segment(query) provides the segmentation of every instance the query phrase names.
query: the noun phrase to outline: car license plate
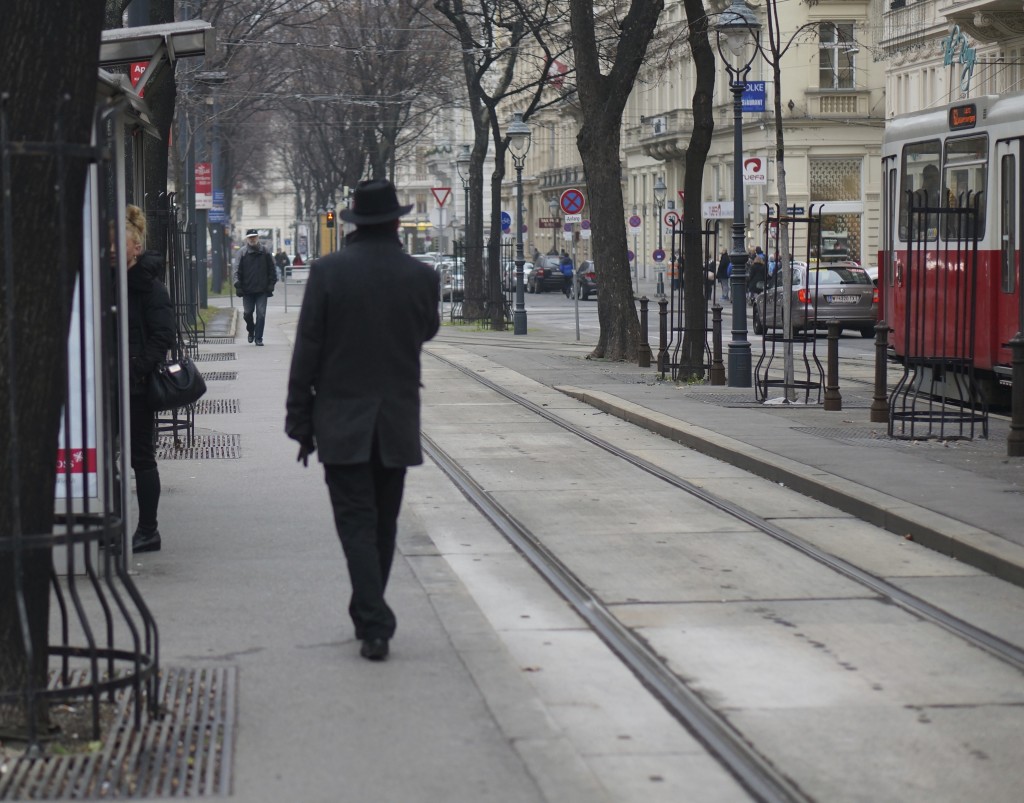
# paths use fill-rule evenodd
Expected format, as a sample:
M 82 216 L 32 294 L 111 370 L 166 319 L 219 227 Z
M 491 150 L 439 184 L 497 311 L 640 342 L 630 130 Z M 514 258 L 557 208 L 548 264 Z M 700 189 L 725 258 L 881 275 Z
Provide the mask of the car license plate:
M 835 295 L 826 297 L 829 304 L 855 304 L 860 300 L 858 296 L 846 295 Z

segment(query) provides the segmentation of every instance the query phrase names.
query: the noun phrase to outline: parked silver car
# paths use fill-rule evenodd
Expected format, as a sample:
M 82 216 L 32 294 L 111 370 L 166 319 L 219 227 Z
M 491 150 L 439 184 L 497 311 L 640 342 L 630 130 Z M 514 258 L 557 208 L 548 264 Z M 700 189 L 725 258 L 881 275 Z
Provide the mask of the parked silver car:
M 878 315 L 878 291 L 865 269 L 853 262 L 831 262 L 817 265 L 793 264 L 792 317 L 794 331 L 817 328 L 826 328 L 829 322 L 838 321 L 844 329 L 856 330 L 865 338 L 873 337 Z M 755 334 L 762 335 L 769 329 L 781 329 L 783 322 L 783 308 L 784 290 L 781 271 L 777 271 L 769 278 L 764 293 L 759 293 L 753 298 L 752 326 Z

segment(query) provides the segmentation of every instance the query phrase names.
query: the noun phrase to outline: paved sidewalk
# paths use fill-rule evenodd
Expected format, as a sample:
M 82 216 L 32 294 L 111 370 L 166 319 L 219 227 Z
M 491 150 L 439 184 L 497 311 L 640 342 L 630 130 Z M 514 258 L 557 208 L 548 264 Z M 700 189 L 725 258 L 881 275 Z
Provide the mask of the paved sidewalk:
M 200 363 L 201 370 L 237 372 L 237 379 L 211 382 L 208 399 L 239 400 L 238 412 L 199 415 L 196 433 L 234 433 L 241 439 L 240 460 L 162 461 L 165 495 L 161 505 L 162 552 L 134 557 L 140 587 L 161 628 L 161 662 L 166 666 L 236 666 L 239 674 L 233 796 L 248 803 L 271 801 L 399 800 L 469 802 L 681 799 L 624 793 L 616 795 L 564 734 L 457 574 L 435 545 L 437 538 L 460 542 L 464 531 L 482 532 L 474 508 L 456 497 L 430 465 L 411 473 L 391 594 L 401 618 L 393 658 L 381 666 L 361 660 L 345 610 L 347 581 L 320 466 L 303 469 L 294 463 L 296 447 L 283 433 L 285 385 L 301 292 L 290 291 L 288 313 L 281 292 L 272 299 L 263 349 L 244 342 L 201 345 L 200 354 L 233 354 L 230 360 Z M 653 369 L 586 359 L 593 346 L 544 329 L 536 315 L 526 337 L 446 324 L 437 342 L 466 349 L 615 414 L 651 427 L 695 450 L 726 460 L 948 551 L 1016 582 L 1024 583 L 1024 541 L 1019 525 L 1024 508 L 1024 461 L 1005 458 L 1005 433 L 996 422 L 989 443 L 896 445 L 877 436 L 885 427 L 867 422 L 867 408 L 853 404 L 838 414 L 807 407 L 771 408 L 753 404 L 753 391 L 677 385 L 659 380 Z M 207 339 L 232 336 L 237 307 L 218 314 L 207 327 Z M 720 799 L 736 799 L 716 767 L 695 753 L 692 760 L 715 777 L 706 786 L 727 791 Z M 465 513 L 445 519 L 416 512 L 459 507 Z M 538 580 L 530 601 L 546 591 Z M 636 711 L 638 696 L 623 708 Z

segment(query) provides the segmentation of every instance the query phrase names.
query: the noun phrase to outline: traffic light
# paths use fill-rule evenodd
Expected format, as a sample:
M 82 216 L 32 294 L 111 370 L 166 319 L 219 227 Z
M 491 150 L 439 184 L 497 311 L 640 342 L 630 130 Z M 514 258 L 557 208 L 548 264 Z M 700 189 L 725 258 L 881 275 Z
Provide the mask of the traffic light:
M 326 213 L 326 226 L 329 228 L 335 228 L 335 210 L 328 210 Z

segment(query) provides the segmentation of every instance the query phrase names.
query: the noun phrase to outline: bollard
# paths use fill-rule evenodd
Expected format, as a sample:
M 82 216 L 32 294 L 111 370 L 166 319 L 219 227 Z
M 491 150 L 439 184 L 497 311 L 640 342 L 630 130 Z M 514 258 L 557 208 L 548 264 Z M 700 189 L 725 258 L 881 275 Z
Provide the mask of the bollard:
M 1013 457 L 1019 457 L 1024 456 L 1024 330 L 1014 336 L 1009 343 L 1012 353 L 1011 419 L 1007 445 L 1007 455 Z
M 669 355 L 667 346 L 668 302 L 667 298 L 663 297 L 658 301 L 659 309 L 659 351 L 657 361 L 658 370 L 662 373 L 662 379 L 668 368 Z
M 638 366 L 643 368 L 650 367 L 651 363 L 651 353 L 648 335 L 648 310 L 649 302 L 648 297 L 644 296 L 639 299 L 640 305 L 640 335 L 641 339 L 638 351 Z
M 879 321 L 875 327 L 875 368 L 873 401 L 870 408 L 869 421 L 875 423 L 889 423 L 889 412 L 887 382 L 887 340 L 890 329 L 884 321 Z
M 824 399 L 824 410 L 829 411 L 842 411 L 842 399 L 839 389 L 838 351 L 841 326 L 838 321 L 829 321 L 827 329 L 827 372 Z
M 657 271 L 657 278 L 656 295 L 661 298 L 665 297 L 664 284 L 664 271 Z
M 712 308 L 712 361 L 709 378 L 711 386 L 724 386 L 726 382 L 725 366 L 723 362 L 722 321 L 722 306 L 716 302 Z

